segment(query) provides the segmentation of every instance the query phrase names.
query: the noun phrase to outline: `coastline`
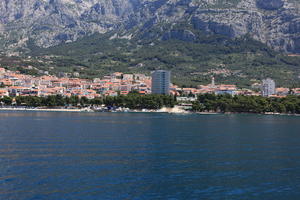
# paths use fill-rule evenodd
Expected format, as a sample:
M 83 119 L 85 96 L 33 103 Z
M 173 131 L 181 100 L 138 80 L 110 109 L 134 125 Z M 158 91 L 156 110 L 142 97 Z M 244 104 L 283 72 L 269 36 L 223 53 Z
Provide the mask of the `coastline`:
M 85 109 L 67 109 L 51 108 L 0 108 L 0 111 L 33 111 L 50 112 L 91 112 Z
M 300 114 L 279 113 L 274 113 L 270 112 L 264 113 L 242 113 L 244 112 L 239 113 L 225 112 L 226 113 L 220 112 L 195 112 L 180 110 L 172 108 L 162 108 L 164 109 L 154 110 L 145 110 L 147 109 L 137 110 L 117 111 L 104 111 L 102 112 L 121 113 L 155 113 L 176 114 L 187 114 L 208 115 L 222 115 L 243 114 L 249 114 L 264 115 L 295 116 L 300 117 Z M 34 108 L 14 107 L 9 108 L 7 107 L 0 107 L 0 111 L 28 111 L 33 112 L 31 111 L 40 112 L 92 112 L 96 113 L 100 111 L 98 111 L 87 108 L 79 109 L 81 108 Z

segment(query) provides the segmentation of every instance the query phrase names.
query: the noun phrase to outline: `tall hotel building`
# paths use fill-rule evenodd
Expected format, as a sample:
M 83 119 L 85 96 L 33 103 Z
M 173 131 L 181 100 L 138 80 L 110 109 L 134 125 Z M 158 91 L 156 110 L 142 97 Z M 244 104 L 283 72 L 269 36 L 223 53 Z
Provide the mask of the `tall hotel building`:
M 262 96 L 268 97 L 266 96 L 274 95 L 275 93 L 275 84 L 274 80 L 273 80 L 269 78 L 265 79 L 262 82 Z
M 160 94 L 169 95 L 170 93 L 170 79 L 171 75 L 170 71 L 162 70 L 157 70 L 153 72 L 152 73 L 152 94 Z

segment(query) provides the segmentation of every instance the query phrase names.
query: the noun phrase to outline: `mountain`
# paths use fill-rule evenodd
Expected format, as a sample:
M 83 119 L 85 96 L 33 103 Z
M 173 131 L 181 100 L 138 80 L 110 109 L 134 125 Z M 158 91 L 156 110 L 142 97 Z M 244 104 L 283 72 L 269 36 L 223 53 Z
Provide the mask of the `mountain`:
M 171 38 L 166 40 L 154 39 L 150 41 L 120 38 L 110 39 L 115 37 L 115 33 L 107 33 L 105 34 L 95 34 L 81 38 L 74 42 L 59 45 L 47 48 L 41 48 L 30 43 L 29 48 L 31 49 L 30 56 L 10 57 L 0 56 L 0 66 L 34 75 L 42 75 L 46 73 L 59 75 L 64 72 L 71 76 L 75 73 L 82 78 L 97 78 L 118 71 L 126 73 L 144 73 L 150 75 L 150 72 L 156 69 L 166 69 L 172 71 L 172 81 L 179 85 L 194 86 L 210 83 L 212 74 L 215 78 L 217 83 L 221 83 L 236 84 L 240 87 L 245 87 L 249 88 L 253 83 L 259 83 L 259 81 L 267 77 L 273 78 L 276 82 L 276 86 L 293 87 L 300 87 L 300 56 L 290 56 L 276 52 L 258 41 L 252 39 L 248 36 L 231 39 L 221 35 L 208 35 L 204 34 L 194 42 L 189 42 Z M 167 36 L 175 36 L 185 31 L 173 31 Z M 154 33 L 160 35 L 159 31 L 151 30 L 150 35 Z M 194 31 L 199 36 L 203 33 Z
M 164 40 L 176 39 L 193 42 L 199 40 L 203 35 L 198 32 L 208 35 L 221 35 L 231 38 L 238 38 L 246 35 L 269 46 L 273 49 L 291 53 L 300 53 L 300 0 L 294 0 L 1 0 L 0 5 L 0 49 L 7 51 L 29 50 L 29 44 L 44 48 L 51 47 L 59 44 L 72 42 L 96 33 L 113 33 L 110 39 L 115 38 L 123 38 L 129 40 L 135 40 L 150 41 L 155 39 Z
M 220 82 L 237 84 L 242 87 L 248 87 L 264 78 L 269 77 L 274 78 L 278 86 L 295 87 L 300 87 L 300 30 L 300 0 L 1 0 L 0 5 L 0 66 L 36 75 L 41 75 L 45 73 L 56 74 L 60 72 L 65 72 L 71 75 L 75 72 L 84 78 L 98 77 L 115 71 L 147 73 L 155 69 L 167 69 L 172 71 L 172 81 L 180 85 L 193 86 L 209 83 L 212 75 Z

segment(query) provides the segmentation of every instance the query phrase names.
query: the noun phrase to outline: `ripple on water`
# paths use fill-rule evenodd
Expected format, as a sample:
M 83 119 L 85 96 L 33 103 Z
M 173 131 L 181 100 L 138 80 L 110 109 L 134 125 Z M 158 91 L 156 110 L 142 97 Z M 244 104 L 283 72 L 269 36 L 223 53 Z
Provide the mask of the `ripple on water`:
M 0 200 L 19 200 L 38 199 L 44 200 L 63 199 L 67 200 L 76 199 L 82 200 L 97 199 L 273 199 L 279 200 L 299 199 L 300 195 L 300 162 L 299 133 L 300 127 L 299 118 L 281 116 L 243 115 L 218 115 L 218 116 L 150 114 L 90 113 L 50 113 L 28 112 L 0 112 Z

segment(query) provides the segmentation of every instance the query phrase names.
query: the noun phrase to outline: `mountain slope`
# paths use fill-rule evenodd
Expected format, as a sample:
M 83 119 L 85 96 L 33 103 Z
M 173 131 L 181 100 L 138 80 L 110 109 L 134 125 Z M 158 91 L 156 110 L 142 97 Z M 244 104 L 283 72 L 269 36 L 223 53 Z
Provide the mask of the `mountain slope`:
M 195 41 L 191 42 L 173 39 L 174 35 L 182 37 L 187 27 L 183 29 L 178 28 L 168 34 L 169 40 L 152 39 L 150 42 L 132 39 L 129 41 L 125 39 L 112 38 L 113 33 L 101 34 L 96 34 L 80 39 L 73 43 L 63 44 L 53 47 L 45 49 L 34 46 L 29 46 L 32 50 L 30 55 L 38 60 L 24 65 L 32 65 L 44 70 L 48 71 L 52 74 L 57 74 L 62 71 L 71 74 L 78 72 L 81 77 L 88 78 L 100 77 L 116 71 L 120 71 L 128 73 L 140 72 L 150 74 L 150 71 L 157 69 L 167 69 L 172 71 L 173 82 L 182 85 L 196 85 L 209 83 L 213 74 L 218 82 L 237 84 L 242 87 L 248 87 L 253 83 L 258 82 L 262 79 L 268 77 L 275 79 L 278 86 L 284 86 L 293 87 L 300 86 L 300 57 L 289 57 L 272 50 L 265 45 L 252 39 L 247 36 L 235 39 L 231 39 L 221 35 L 206 35 L 196 30 L 191 29 L 195 34 Z M 149 32 L 161 35 L 156 29 Z
M 106 33 L 112 31 L 116 32 L 115 36 L 130 39 L 148 39 L 157 38 L 156 33 L 149 34 L 149 30 L 158 29 L 166 34 L 159 35 L 161 39 L 168 39 L 172 38 L 193 41 L 195 33 L 185 29 L 183 33 L 174 33 L 173 26 L 180 24 L 191 25 L 195 30 L 200 30 L 207 34 L 221 34 L 231 38 L 240 37 L 247 34 L 254 39 L 260 41 L 277 50 L 294 53 L 300 53 L 300 6 L 299 0 L 41 0 L 5 0 L 0 2 L 0 45 L 1 49 L 17 51 L 26 49 L 28 41 L 33 41 L 38 47 L 48 47 L 63 43 L 75 41 L 79 38 L 97 33 Z

